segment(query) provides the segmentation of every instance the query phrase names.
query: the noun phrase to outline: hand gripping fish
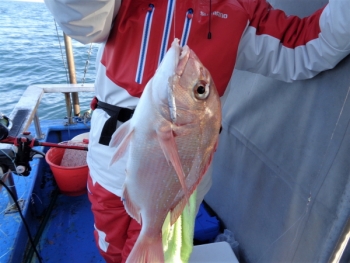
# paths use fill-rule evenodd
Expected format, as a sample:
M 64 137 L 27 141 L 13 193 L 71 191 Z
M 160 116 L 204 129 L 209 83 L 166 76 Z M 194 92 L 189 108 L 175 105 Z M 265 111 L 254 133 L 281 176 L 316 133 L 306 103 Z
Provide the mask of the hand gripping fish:
M 111 162 L 116 162 L 123 154 L 128 154 L 128 160 L 126 166 L 126 177 L 122 199 L 128 213 L 142 225 L 140 234 L 126 262 L 139 263 L 144 262 L 151 263 L 164 262 L 164 257 L 162 245 L 162 224 L 170 211 L 170 223 L 174 223 L 182 212 L 191 194 L 196 188 L 211 162 L 218 142 L 218 137 L 221 124 L 221 106 L 218 93 L 209 72 L 201 63 L 193 51 L 187 46 L 181 48 L 175 39 L 152 79 L 147 84 L 141 97 L 132 119 L 122 125 L 112 136 L 111 144 L 116 150 Z

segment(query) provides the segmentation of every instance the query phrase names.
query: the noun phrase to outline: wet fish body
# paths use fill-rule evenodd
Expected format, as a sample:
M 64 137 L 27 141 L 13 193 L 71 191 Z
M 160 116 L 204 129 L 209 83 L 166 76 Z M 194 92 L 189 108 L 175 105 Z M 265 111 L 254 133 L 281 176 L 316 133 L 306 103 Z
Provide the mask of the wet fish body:
M 112 137 L 111 146 L 117 147 L 111 162 L 118 161 L 121 156 L 128 153 L 128 160 L 126 166 L 126 177 L 122 199 L 128 213 L 143 225 L 140 234 L 133 248 L 127 262 L 164 262 L 162 243 L 162 226 L 167 215 L 170 211 L 171 224 L 175 222 L 184 209 L 189 197 L 196 188 L 211 162 L 213 154 L 216 149 L 221 121 L 221 108 L 219 95 L 208 71 L 201 63 L 193 51 L 186 46 L 182 48 L 178 45 L 178 40 L 174 40 L 157 71 L 145 88 L 132 119 L 122 125 Z

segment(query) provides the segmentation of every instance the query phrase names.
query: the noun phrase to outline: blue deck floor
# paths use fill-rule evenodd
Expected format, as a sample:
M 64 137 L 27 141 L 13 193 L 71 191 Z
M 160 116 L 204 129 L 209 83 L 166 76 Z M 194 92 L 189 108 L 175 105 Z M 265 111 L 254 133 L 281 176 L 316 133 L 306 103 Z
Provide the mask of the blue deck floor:
M 32 170 L 29 176 L 23 176 L 13 175 L 17 191 L 18 197 L 24 200 L 24 205 L 22 211 L 43 262 L 48 263 L 75 263 L 104 262 L 100 255 L 94 242 L 93 229 L 93 216 L 90 207 L 90 203 L 86 194 L 77 197 L 65 196 L 59 192 L 51 171 L 48 165 L 43 158 L 35 158 L 31 163 Z M 3 188 L 0 192 L 0 263 L 20 263 L 39 262 L 36 257 L 31 245 L 28 241 L 28 234 L 20 217 L 19 213 L 5 214 L 5 210 L 9 199 L 7 192 Z M 75 136 L 90 130 L 87 125 L 80 123 L 70 126 L 65 125 L 66 120 L 45 120 L 40 122 L 42 131 L 46 136 L 42 141 L 56 143 L 69 140 Z M 37 150 L 46 152 L 48 147 L 37 147 Z M 34 135 L 35 129 L 31 126 L 30 130 Z
M 93 217 L 90 208 L 90 203 L 86 194 L 76 197 L 65 196 L 60 194 L 57 199 L 45 229 L 42 234 L 38 245 L 38 249 L 44 262 L 63 262 L 68 263 L 87 262 L 104 262 L 101 257 L 96 247 L 93 235 Z
M 49 194 L 52 199 L 51 204 L 52 210 L 47 209 L 46 216 L 47 220 L 43 219 L 41 223 L 43 227 L 42 230 L 38 230 L 37 237 L 39 237 L 37 248 L 44 263 L 75 263 L 104 262 L 99 253 L 95 244 L 93 233 L 94 226 L 93 217 L 91 210 L 91 205 L 86 194 L 79 196 L 67 196 L 62 194 L 56 190 L 52 190 Z M 69 127 L 61 124 L 62 122 L 49 121 L 42 123 L 43 129 L 47 129 L 46 141 L 51 142 L 56 142 L 65 141 L 70 139 L 78 134 L 88 131 L 88 127 L 80 124 Z M 43 170 L 46 175 L 46 179 L 53 175 L 45 162 Z M 33 262 L 38 262 L 38 260 L 33 260 Z

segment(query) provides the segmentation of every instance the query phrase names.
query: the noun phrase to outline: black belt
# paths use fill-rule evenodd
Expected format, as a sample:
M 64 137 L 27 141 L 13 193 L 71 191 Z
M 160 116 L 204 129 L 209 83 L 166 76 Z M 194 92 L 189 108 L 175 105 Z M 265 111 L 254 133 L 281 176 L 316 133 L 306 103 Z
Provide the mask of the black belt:
M 99 143 L 108 146 L 110 142 L 111 138 L 117 127 L 117 121 L 124 122 L 128 121 L 133 116 L 134 110 L 128 109 L 129 108 L 124 108 L 98 101 L 97 104 L 97 108 L 99 108 L 105 111 L 110 117 L 105 123 L 101 133 Z

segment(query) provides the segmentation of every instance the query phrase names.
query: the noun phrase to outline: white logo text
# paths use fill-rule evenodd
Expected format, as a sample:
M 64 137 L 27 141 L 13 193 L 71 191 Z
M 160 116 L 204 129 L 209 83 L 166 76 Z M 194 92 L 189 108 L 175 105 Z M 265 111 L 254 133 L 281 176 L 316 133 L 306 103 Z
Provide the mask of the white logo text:
M 213 11 L 212 14 L 213 15 L 217 16 L 221 18 L 226 19 L 228 18 L 228 14 L 225 14 L 218 11 Z M 200 11 L 200 15 L 203 16 L 208 16 L 208 14 L 202 11 Z

